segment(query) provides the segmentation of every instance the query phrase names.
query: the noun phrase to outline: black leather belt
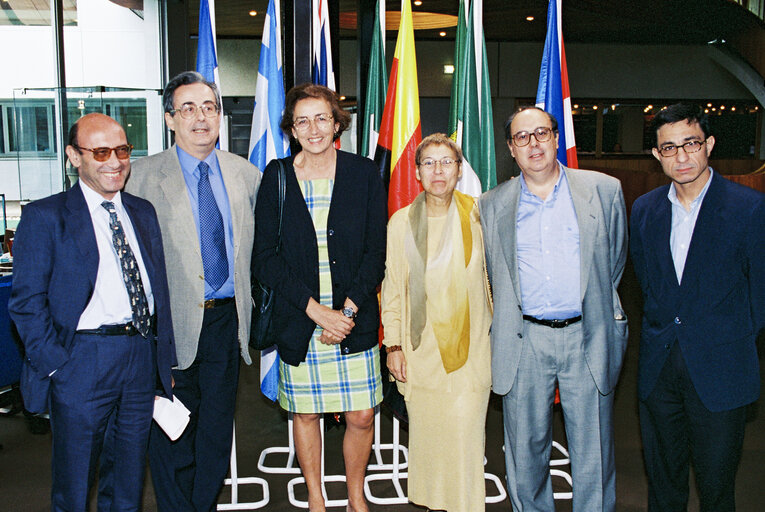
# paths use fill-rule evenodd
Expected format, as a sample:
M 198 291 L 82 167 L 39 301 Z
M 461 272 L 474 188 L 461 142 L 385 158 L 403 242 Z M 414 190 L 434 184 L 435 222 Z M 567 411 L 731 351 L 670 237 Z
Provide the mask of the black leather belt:
M 534 323 L 552 328 L 563 328 L 576 323 L 582 320 L 582 316 L 581 315 L 562 320 L 556 319 L 555 320 L 539 319 L 529 315 L 523 315 L 523 319 Z
M 84 334 L 108 336 L 134 336 L 140 334 L 136 328 L 132 323 L 121 324 L 103 325 L 94 329 L 81 329 L 76 331 L 77 334 Z
M 204 309 L 211 309 L 215 308 L 231 303 L 235 301 L 235 297 L 229 297 L 225 298 L 210 299 L 204 301 Z

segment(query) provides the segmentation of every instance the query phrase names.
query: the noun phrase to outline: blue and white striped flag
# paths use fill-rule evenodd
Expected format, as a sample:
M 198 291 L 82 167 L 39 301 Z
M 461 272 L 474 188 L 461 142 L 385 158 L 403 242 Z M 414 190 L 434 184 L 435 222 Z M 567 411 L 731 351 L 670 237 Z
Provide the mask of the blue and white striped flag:
M 279 0 L 269 0 L 263 31 L 250 139 L 249 150 L 249 161 L 263 171 L 268 163 L 275 158 L 282 158 L 290 154 L 289 139 L 282 131 L 279 125 L 285 106 L 285 94 L 283 82 L 282 67 L 280 12 Z M 277 397 L 279 360 L 276 347 L 261 351 L 260 370 L 261 392 L 268 398 L 275 401 Z
M 223 94 L 219 74 L 217 55 L 215 23 L 215 9 L 214 0 L 200 0 L 198 39 L 196 66 L 196 71 L 203 75 L 207 81 L 216 83 L 222 98 Z M 220 128 L 219 143 L 215 146 L 228 151 L 228 132 L 226 123 L 222 122 Z
M 323 85 L 336 92 L 336 87 L 334 69 L 332 58 L 330 32 L 327 0 L 313 0 L 312 25 L 313 66 L 312 81 L 315 84 Z
M 572 168 L 578 168 L 578 163 L 575 140 L 568 75 L 562 31 L 562 0 L 550 0 L 548 5 L 547 22 L 547 30 L 536 98 L 536 106 L 552 114 L 559 123 L 559 138 L 558 159 L 565 165 Z

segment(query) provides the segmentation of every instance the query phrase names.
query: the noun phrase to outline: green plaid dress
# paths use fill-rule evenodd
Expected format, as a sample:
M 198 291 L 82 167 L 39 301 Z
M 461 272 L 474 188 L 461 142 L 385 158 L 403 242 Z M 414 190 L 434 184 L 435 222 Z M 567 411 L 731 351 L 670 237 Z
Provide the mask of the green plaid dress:
M 343 356 L 339 345 L 324 345 L 319 340 L 322 330 L 318 325 L 311 338 L 305 361 L 295 368 L 280 361 L 280 374 L 278 396 L 280 406 L 286 410 L 299 413 L 319 413 L 361 410 L 374 407 L 382 401 L 382 390 L 380 376 L 379 349 L 375 347 L 363 352 Z M 329 264 L 326 229 L 334 180 L 325 179 L 298 181 L 314 224 L 318 247 L 320 295 L 320 303 L 332 308 L 331 274 Z

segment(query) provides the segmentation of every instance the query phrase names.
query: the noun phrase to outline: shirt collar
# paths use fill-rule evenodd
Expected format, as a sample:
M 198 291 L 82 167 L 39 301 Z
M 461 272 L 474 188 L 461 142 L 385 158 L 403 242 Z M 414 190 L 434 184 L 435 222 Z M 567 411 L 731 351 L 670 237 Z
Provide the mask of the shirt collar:
M 197 181 L 199 178 L 199 173 L 197 168 L 200 162 L 203 161 L 207 163 L 210 169 L 210 174 L 217 174 L 219 169 L 216 152 L 215 150 L 211 151 L 209 155 L 203 160 L 200 160 L 186 152 L 179 146 L 176 146 L 177 153 L 182 170 L 186 174 L 193 176 Z
M 689 210 L 692 211 L 700 205 L 708 190 L 712 181 L 713 173 L 713 169 L 709 166 L 710 174 L 708 179 L 700 194 L 692 201 L 691 201 Z M 677 197 L 676 187 L 674 182 L 672 182 L 667 193 L 667 197 L 672 204 L 680 207 L 685 210 L 684 206 L 682 205 Z
M 119 190 L 112 199 L 107 199 L 86 185 L 84 181 L 80 179 L 78 182 L 83 193 L 89 212 L 93 213 L 94 212 L 104 208 L 100 205 L 105 201 L 111 201 L 115 206 L 118 211 L 122 211 L 121 193 Z
M 565 176 L 565 172 L 563 167 L 558 161 L 559 176 L 557 181 L 552 192 L 545 201 L 549 200 L 553 201 L 555 200 L 560 189 L 563 184 L 567 184 L 567 180 Z M 541 201 L 541 199 L 529 190 L 523 173 L 521 173 L 520 176 L 521 184 L 521 188 L 522 194 L 524 194 L 535 197 Z

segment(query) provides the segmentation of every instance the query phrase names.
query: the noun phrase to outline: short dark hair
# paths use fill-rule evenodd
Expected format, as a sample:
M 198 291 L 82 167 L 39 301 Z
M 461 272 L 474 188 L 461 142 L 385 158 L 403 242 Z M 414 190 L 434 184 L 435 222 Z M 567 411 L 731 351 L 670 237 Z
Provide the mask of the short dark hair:
M 166 86 L 163 93 L 163 103 L 164 111 L 170 113 L 174 108 L 174 93 L 179 87 L 196 83 L 202 83 L 207 86 L 213 91 L 219 111 L 222 107 L 222 102 L 219 89 L 215 83 L 209 81 L 201 74 L 195 71 L 186 71 L 177 75 L 170 80 Z
M 711 135 L 708 116 L 700 105 L 687 102 L 681 102 L 668 106 L 655 115 L 651 123 L 650 130 L 652 141 L 652 146 L 657 148 L 658 140 L 657 142 L 658 131 L 663 125 L 684 121 L 690 124 L 698 123 L 704 135 L 705 139 Z
M 424 138 L 416 148 L 415 157 L 415 161 L 416 165 L 420 165 L 421 163 L 420 159 L 424 150 L 431 146 L 447 146 L 455 155 L 456 159 L 460 164 L 463 160 L 463 153 L 459 145 L 452 139 L 444 133 L 434 133 Z
M 351 119 L 351 115 L 340 107 L 336 92 L 326 87 L 320 85 L 309 83 L 305 83 L 296 86 L 289 90 L 285 99 L 285 107 L 280 126 L 283 132 L 292 138 L 293 117 L 296 104 L 301 100 L 310 98 L 324 100 L 330 105 L 335 122 L 340 125 L 334 136 L 335 141 L 350 125 Z
M 536 106 L 521 106 L 516 109 L 509 117 L 504 124 L 504 128 L 506 141 L 510 141 L 513 135 L 510 133 L 511 125 L 516 116 L 522 112 L 534 109 L 542 112 L 547 115 L 551 123 L 551 126 L 553 133 L 558 133 L 558 123 L 555 117 L 550 113 Z

